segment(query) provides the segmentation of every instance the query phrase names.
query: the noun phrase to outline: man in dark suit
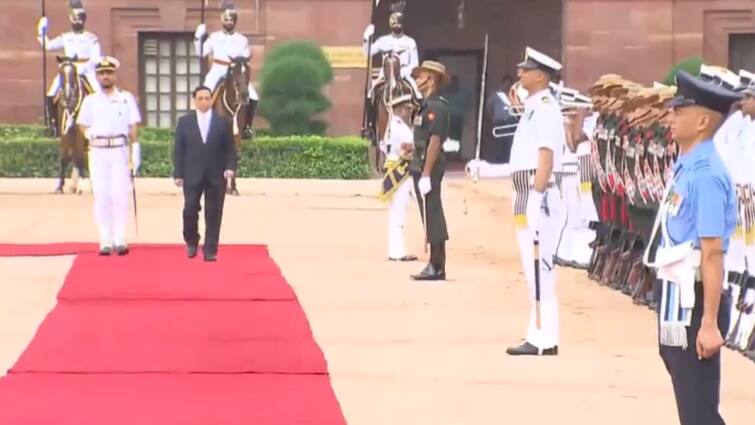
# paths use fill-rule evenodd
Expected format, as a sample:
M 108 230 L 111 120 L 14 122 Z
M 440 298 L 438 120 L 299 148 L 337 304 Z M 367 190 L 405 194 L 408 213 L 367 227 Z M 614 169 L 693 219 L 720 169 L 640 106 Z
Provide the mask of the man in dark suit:
M 174 151 L 174 171 L 173 176 L 178 187 L 183 187 L 184 198 L 183 221 L 183 234 L 189 259 L 195 257 L 199 242 L 198 223 L 201 195 L 205 194 L 205 221 L 206 227 L 203 251 L 205 261 L 216 261 L 220 229 L 227 182 L 234 176 L 237 160 L 231 124 L 227 119 L 212 111 L 211 91 L 206 87 L 200 86 L 194 90 L 193 95 L 196 110 L 180 117 L 176 129 Z

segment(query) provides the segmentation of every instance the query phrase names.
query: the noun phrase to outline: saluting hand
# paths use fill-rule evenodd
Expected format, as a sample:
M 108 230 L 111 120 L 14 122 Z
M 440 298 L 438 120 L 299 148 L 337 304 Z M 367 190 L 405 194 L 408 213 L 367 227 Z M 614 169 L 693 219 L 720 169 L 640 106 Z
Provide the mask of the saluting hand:
M 699 360 L 707 359 L 715 356 L 723 345 L 724 341 L 720 332 L 716 324 L 702 324 L 697 335 L 696 348 Z

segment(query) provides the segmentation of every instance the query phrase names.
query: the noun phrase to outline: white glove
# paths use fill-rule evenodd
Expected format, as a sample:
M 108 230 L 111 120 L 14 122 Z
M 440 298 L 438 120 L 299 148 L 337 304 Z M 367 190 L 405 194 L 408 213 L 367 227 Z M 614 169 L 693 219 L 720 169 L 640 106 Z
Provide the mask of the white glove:
M 426 177 L 424 176 L 422 177 L 421 177 L 418 183 L 418 187 L 422 196 L 423 196 L 430 192 L 432 188 L 431 185 L 430 177 Z
M 374 34 L 375 28 L 373 24 L 369 24 L 366 28 L 364 33 L 363 35 L 363 39 L 366 40 Z
M 747 289 L 745 293 L 744 300 L 743 299 L 746 308 L 748 308 L 754 305 L 755 305 L 755 290 L 751 289 Z
M 195 34 L 195 39 L 200 40 L 207 34 L 207 29 L 205 24 L 200 24 L 197 28 Z
M 141 159 L 140 144 L 137 142 L 131 144 L 131 155 L 132 175 L 136 175 L 141 163 Z
M 381 140 L 379 143 L 379 147 L 380 151 L 387 155 L 388 154 L 387 147 L 388 145 L 386 140 Z
M 41 17 L 38 23 L 37 29 L 38 35 L 41 38 L 46 34 L 48 26 L 48 19 L 45 17 Z
M 544 194 L 533 190 L 531 190 L 528 195 L 526 210 L 526 214 L 528 227 L 531 231 L 538 231 L 541 217 L 542 217 L 542 206 Z

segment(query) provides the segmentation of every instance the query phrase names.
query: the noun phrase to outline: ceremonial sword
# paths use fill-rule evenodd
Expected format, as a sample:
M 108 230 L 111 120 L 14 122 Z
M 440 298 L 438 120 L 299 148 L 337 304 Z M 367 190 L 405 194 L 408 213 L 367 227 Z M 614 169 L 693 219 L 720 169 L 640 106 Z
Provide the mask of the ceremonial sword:
M 484 51 L 484 55 L 481 80 L 481 90 L 478 111 L 477 140 L 475 154 L 476 161 L 479 161 L 480 157 L 481 142 L 481 138 L 483 118 L 485 97 L 485 92 L 487 71 L 488 51 L 488 33 L 486 32 L 485 36 Z M 474 173 L 473 180 L 476 184 L 479 178 L 479 167 L 477 167 Z
M 536 305 L 536 327 L 539 331 L 541 328 L 541 315 L 540 300 L 541 296 L 540 283 L 539 251 L 539 232 L 535 230 L 534 235 L 533 243 L 534 265 L 535 293 Z

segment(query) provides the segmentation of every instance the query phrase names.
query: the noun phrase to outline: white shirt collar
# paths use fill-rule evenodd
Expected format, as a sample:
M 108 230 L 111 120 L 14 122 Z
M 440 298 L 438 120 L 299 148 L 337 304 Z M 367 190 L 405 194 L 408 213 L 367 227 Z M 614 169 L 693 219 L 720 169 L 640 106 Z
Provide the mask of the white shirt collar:
M 204 113 L 197 109 L 196 108 L 196 113 L 199 120 L 203 120 L 208 118 L 210 117 L 212 112 L 212 107 L 205 112 Z

